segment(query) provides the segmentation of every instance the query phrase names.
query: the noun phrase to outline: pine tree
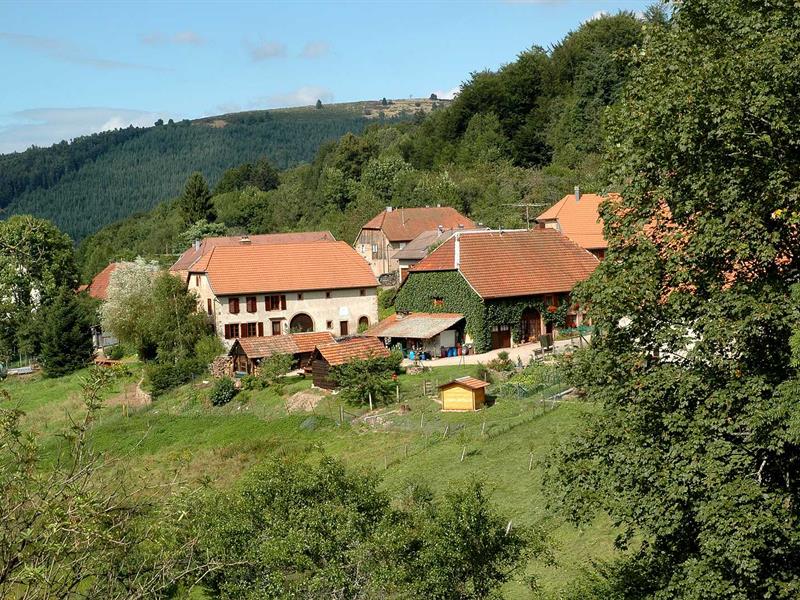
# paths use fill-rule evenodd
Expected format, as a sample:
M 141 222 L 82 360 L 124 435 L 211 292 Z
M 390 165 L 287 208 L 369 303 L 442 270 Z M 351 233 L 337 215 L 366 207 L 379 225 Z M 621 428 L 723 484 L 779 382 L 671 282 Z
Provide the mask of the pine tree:
M 321 109 L 323 106 L 323 105 L 320 99 L 317 99 L 316 103 L 316 107 L 317 109 Z
M 93 349 L 89 321 L 84 309 L 73 291 L 65 287 L 61 289 L 51 303 L 43 307 L 41 317 L 41 344 L 40 361 L 49 377 L 59 377 L 73 372 L 85 366 L 91 358 Z
M 215 216 L 211 200 L 211 196 L 209 188 L 202 174 L 198 172 L 194 172 L 187 180 L 184 190 L 179 201 L 179 205 L 187 225 L 201 220 L 205 220 L 210 222 L 214 220 Z

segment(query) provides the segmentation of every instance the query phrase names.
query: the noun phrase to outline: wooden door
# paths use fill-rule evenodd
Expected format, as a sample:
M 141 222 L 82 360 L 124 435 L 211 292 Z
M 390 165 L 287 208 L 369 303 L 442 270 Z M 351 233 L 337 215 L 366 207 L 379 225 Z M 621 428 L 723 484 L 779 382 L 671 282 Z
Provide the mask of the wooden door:
M 509 325 L 501 325 L 497 326 L 493 326 L 491 333 L 492 349 L 507 348 L 511 347 L 511 329 Z
M 541 334 L 541 317 L 538 310 L 530 308 L 527 308 L 523 311 L 521 319 L 522 341 L 527 342 L 534 342 L 538 341 Z
M 348 321 L 340 321 L 340 336 L 344 336 L 348 335 Z

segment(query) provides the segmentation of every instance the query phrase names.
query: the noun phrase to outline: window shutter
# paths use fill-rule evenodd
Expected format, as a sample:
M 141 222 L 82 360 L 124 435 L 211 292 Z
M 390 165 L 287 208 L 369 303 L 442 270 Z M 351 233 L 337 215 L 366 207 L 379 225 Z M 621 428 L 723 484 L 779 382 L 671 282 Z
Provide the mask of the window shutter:
M 226 324 L 225 326 L 224 324 L 224 335 L 225 339 L 230 339 L 230 326 Z
M 264 335 L 264 326 L 263 322 L 258 322 L 258 335 L 259 337 L 263 337 Z
M 285 295 L 281 295 L 280 298 L 281 310 L 286 310 L 286 297 Z

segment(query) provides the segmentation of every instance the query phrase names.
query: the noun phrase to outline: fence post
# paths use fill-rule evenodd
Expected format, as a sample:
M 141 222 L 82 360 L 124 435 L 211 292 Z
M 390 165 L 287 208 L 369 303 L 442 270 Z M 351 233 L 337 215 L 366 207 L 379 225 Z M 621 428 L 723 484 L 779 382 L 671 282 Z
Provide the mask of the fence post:
M 465 457 L 466 450 L 466 446 L 464 446 L 463 445 L 462 450 L 460 461 L 462 464 Z
M 423 427 L 424 421 L 424 412 L 421 413 L 420 425 L 420 429 L 424 428 Z
M 373 405 L 372 396 L 371 392 L 368 392 L 368 394 L 370 410 L 371 412 L 373 409 Z
M 400 385 L 396 384 L 396 399 L 399 404 L 400 399 L 399 386 Z
M 340 406 L 340 425 L 343 425 L 344 417 L 344 413 L 343 406 Z
M 533 457 L 533 452 L 530 452 L 530 457 L 529 462 L 528 469 L 529 473 L 532 469 Z
M 448 434 L 449 430 L 449 424 L 447 424 L 444 431 L 444 438 L 446 438 Z

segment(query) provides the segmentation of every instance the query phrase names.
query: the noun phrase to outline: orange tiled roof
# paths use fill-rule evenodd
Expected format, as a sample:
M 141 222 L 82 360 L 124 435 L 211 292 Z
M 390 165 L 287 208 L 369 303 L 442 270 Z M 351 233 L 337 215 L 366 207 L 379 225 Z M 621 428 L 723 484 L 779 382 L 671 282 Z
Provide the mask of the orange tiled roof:
M 390 211 L 384 211 L 377 215 L 365 224 L 362 229 L 369 229 L 382 230 L 390 242 L 409 241 L 415 239 L 421 232 L 435 230 L 441 225 L 444 229 L 458 229 L 460 225 L 467 229 L 475 226 L 474 222 L 451 207 L 422 207 L 418 208 L 395 208 Z
M 390 353 L 383 343 L 377 338 L 373 337 L 354 337 L 335 342 L 317 346 L 317 349 L 321 356 L 332 366 L 344 364 L 352 360 L 359 359 L 363 360 L 368 358 L 383 357 L 388 357 Z
M 439 386 L 440 389 L 442 389 L 457 385 L 463 386 L 473 390 L 481 389 L 490 385 L 488 382 L 469 376 L 464 376 Z
M 595 194 L 581 194 L 580 199 L 577 203 L 574 194 L 568 195 L 537 217 L 538 223 L 557 222 L 562 233 L 582 247 L 588 249 L 607 249 L 607 243 L 603 234 L 603 224 L 599 214 L 599 206 L 607 197 Z M 610 194 L 609 198 L 613 198 L 616 194 Z
M 496 298 L 568 292 L 579 282 L 587 278 L 599 263 L 597 258 L 553 229 L 536 229 L 528 231 L 496 231 L 461 233 L 450 239 L 410 269 L 409 276 L 417 272 L 452 270 L 459 270 L 471 287 L 483 298 Z M 460 261 L 457 269 L 455 263 L 455 246 L 457 241 L 460 247 Z
M 213 292 L 217 295 L 359 288 L 377 287 L 378 283 L 367 262 L 346 242 L 313 242 L 314 243 L 279 244 L 256 246 L 217 247 L 194 264 L 189 272 L 206 273 Z
M 309 332 L 286 335 L 281 335 L 241 338 L 237 340 L 240 346 L 249 358 L 263 358 L 282 353 L 291 354 L 312 353 L 316 346 L 333 342 L 333 335 L 329 332 Z
M 107 300 L 107 290 L 110 280 L 111 274 L 119 267 L 121 263 L 111 263 L 95 276 L 89 284 L 81 287 L 78 291 L 85 291 L 92 297 L 102 300 Z
M 261 245 L 276 244 L 301 243 L 319 241 L 336 241 L 330 231 L 316 231 L 314 232 L 297 232 L 253 235 L 249 236 L 235 236 L 209 237 L 202 240 L 198 250 L 193 246 L 186 250 L 172 266 L 169 271 L 174 272 L 188 271 L 201 257 L 206 255 L 216 247 L 225 246 Z M 243 242 L 243 238 L 249 240 L 249 242 Z

